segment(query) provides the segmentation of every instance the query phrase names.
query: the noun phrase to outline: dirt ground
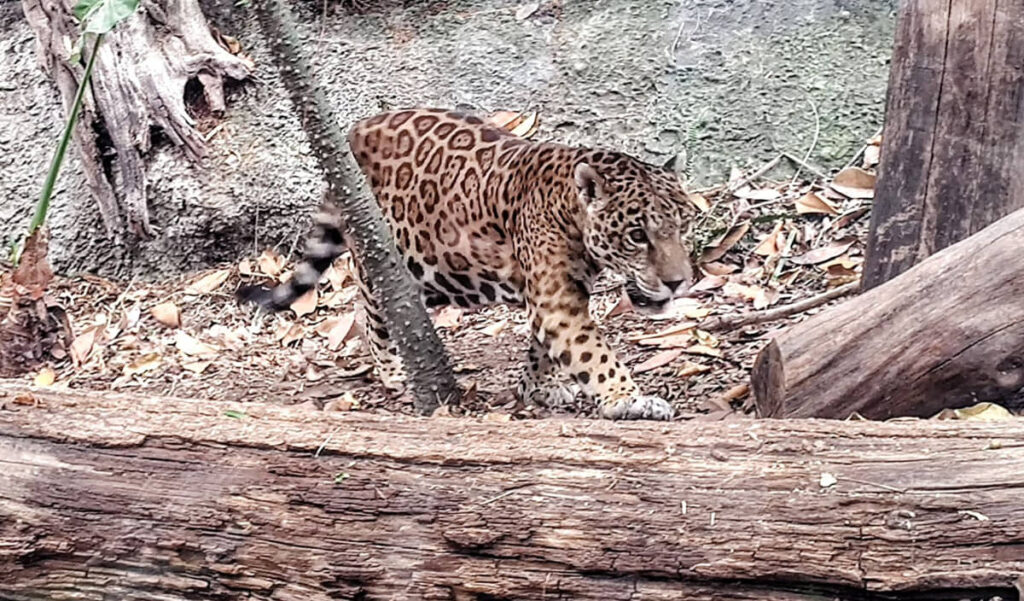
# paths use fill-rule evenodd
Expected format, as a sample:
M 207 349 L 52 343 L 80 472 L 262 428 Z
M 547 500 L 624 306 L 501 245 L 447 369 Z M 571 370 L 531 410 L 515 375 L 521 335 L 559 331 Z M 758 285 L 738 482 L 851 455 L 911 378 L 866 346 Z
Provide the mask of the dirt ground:
M 289 277 L 290 258 L 269 249 L 236 263 L 161 281 L 111 280 L 90 275 L 58 278 L 50 288 L 51 298 L 68 312 L 74 335 L 67 348 L 57 347 L 48 364 L 24 377 L 44 386 L 130 391 L 147 394 L 235 400 L 269 400 L 321 410 L 412 412 L 411 402 L 385 392 L 376 380 L 354 316 L 357 297 L 348 254 L 339 259 L 324 277 L 316 294 L 298 300 L 291 309 L 271 317 L 235 303 L 232 293 L 241 282 L 275 282 Z M 846 168 L 829 183 L 814 177 L 776 178 L 782 156 L 748 172 L 736 170 L 728 183 L 691 192 L 691 202 L 703 209 L 696 228 L 702 275 L 690 297 L 679 300 L 668 314 L 654 318 L 632 312 L 615 277 L 602 277 L 590 307 L 609 341 L 633 371 L 643 390 L 672 400 L 679 419 L 740 417 L 752 409 L 747 383 L 754 356 L 775 330 L 808 314 L 729 331 L 706 331 L 707 319 L 783 306 L 858 280 L 879 146 L 867 143 L 848 161 L 868 166 Z M 523 311 L 498 305 L 471 312 L 446 307 L 432 313 L 462 385 L 470 392 L 459 407 L 442 407 L 440 415 L 476 415 L 501 420 L 561 415 L 596 416 L 594 405 L 579 398 L 568 407 L 523 406 L 512 394 L 522 366 L 528 335 Z
M 307 28 L 319 82 L 346 124 L 385 108 L 406 105 L 437 105 L 486 112 L 502 109 L 540 113 L 539 139 L 616 148 L 654 162 L 683 153 L 698 186 L 725 180 L 732 165 L 751 169 L 785 150 L 833 172 L 880 126 L 894 21 L 895 0 L 794 0 L 790 2 L 699 0 L 589 0 L 585 2 L 506 0 L 362 0 L 363 10 L 353 10 L 351 2 L 305 0 L 292 4 Z M 61 178 L 51 214 L 53 263 L 62 274 L 86 272 L 117 278 L 174 276 L 230 262 L 270 244 L 287 246 L 302 233 L 321 194 L 321 180 L 293 110 L 282 89 L 251 6 L 231 0 L 203 0 L 204 13 L 223 32 L 236 37 L 257 65 L 253 81 L 229 86 L 228 110 L 221 124 L 206 124 L 210 157 L 202 164 L 192 164 L 170 143 L 157 144 L 147 158 L 150 213 L 159 235 L 127 247 L 113 245 L 104 233 L 74 152 Z M 33 36 L 16 1 L 0 2 L 0 154 L 0 243 L 20 235 L 39 190 L 63 117 L 53 84 L 37 65 Z

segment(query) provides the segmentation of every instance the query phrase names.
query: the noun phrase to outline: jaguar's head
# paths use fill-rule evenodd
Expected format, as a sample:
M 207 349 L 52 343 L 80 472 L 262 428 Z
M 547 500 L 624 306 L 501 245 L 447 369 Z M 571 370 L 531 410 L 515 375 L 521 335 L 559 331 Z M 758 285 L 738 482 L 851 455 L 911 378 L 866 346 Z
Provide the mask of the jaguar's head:
M 621 153 L 598 151 L 585 157 L 575 165 L 574 176 L 578 197 L 585 208 L 584 243 L 592 259 L 599 265 L 627 277 L 626 290 L 634 306 L 640 311 L 654 313 L 661 312 L 673 298 L 686 294 L 693 283 L 694 269 L 690 255 L 690 225 L 696 210 L 688 200 L 678 175 L 669 166 L 661 167 L 647 164 Z

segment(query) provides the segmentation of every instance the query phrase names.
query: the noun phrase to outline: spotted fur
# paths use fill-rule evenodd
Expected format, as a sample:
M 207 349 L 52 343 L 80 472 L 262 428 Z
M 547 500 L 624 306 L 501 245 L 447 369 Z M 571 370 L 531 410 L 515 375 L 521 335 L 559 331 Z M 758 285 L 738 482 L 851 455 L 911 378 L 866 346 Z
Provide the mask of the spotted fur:
M 549 403 L 570 399 L 575 391 L 559 376 L 566 372 L 585 393 L 599 402 L 602 415 L 611 418 L 670 418 L 673 410 L 665 400 L 641 394 L 628 369 L 605 342 L 587 307 L 593 283 L 600 270 L 607 269 L 626 276 L 629 295 L 638 309 L 656 311 L 690 286 L 693 274 L 686 242 L 692 210 L 675 173 L 617 152 L 526 141 L 477 118 L 439 109 L 416 109 L 387 112 L 356 122 L 349 135 L 351 150 L 384 213 L 409 273 L 418 283 L 428 306 L 454 304 L 465 308 L 500 302 L 526 306 L 532 333 L 526 369 L 517 393 L 529 401 Z M 313 285 L 343 247 L 338 215 L 322 211 L 305 260 L 291 281 L 263 295 L 248 295 L 268 307 L 283 308 Z M 400 360 L 389 343 L 379 301 L 361 276 L 369 344 L 385 384 L 399 388 L 404 378 Z

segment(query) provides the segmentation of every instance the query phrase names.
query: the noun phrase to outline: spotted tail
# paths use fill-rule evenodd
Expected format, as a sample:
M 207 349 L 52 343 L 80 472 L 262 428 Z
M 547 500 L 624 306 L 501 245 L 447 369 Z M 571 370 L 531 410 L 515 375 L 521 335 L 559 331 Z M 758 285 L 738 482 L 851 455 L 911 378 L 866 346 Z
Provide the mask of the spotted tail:
M 295 269 L 290 279 L 272 288 L 261 285 L 243 285 L 236 292 L 236 297 L 241 301 L 254 303 L 266 310 L 274 312 L 286 309 L 297 299 L 316 286 L 323 274 L 346 249 L 342 221 L 339 213 L 325 206 L 315 215 L 313 230 L 308 238 L 303 259 Z

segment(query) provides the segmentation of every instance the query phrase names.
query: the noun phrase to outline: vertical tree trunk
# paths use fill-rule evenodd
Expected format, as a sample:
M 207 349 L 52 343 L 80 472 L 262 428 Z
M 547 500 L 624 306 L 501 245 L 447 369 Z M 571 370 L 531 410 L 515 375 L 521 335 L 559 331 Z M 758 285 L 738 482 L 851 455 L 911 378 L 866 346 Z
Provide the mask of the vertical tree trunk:
M 903 4 L 893 53 L 879 179 L 876 189 L 863 280 L 864 289 L 872 288 L 903 272 L 926 257 L 978 231 L 1024 205 L 1024 34 L 1024 3 L 1017 1 L 979 0 L 906 0 Z
M 353 172 L 353 161 L 344 161 L 349 149 L 346 137 L 340 129 L 337 115 L 319 87 L 303 50 L 311 45 L 301 39 L 292 14 L 283 0 L 259 0 L 256 7 L 261 25 L 269 41 L 281 75 L 328 184 L 326 203 L 344 217 L 346 235 L 374 290 L 380 293 L 387 326 L 405 367 L 416 406 L 420 413 L 429 414 L 442 402 L 456 402 L 460 396 L 447 356 L 416 289 L 402 262 L 377 204 L 353 191 L 356 187 L 346 172 Z

